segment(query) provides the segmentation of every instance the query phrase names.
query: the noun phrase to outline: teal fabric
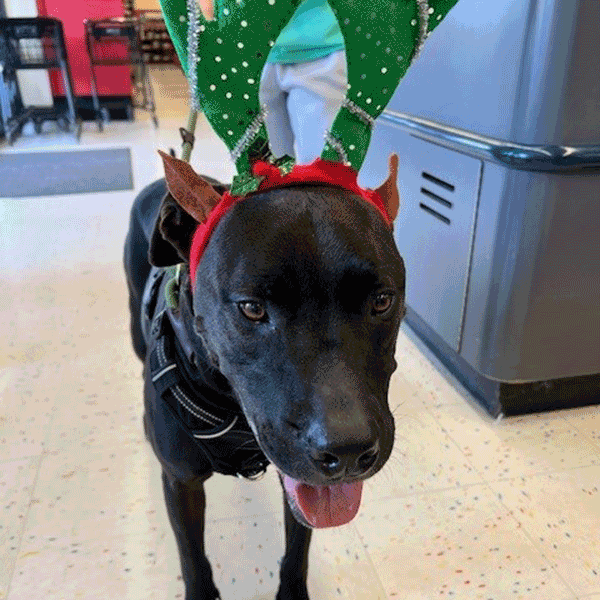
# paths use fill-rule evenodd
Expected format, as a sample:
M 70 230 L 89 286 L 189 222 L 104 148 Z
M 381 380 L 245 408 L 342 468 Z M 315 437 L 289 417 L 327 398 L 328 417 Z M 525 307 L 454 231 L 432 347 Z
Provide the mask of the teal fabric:
M 269 54 L 267 61 L 271 63 L 279 63 L 288 64 L 311 61 L 325 57 L 334 52 L 344 50 L 344 39 L 336 18 L 327 0 L 303 0 L 290 21 L 281 32 Z

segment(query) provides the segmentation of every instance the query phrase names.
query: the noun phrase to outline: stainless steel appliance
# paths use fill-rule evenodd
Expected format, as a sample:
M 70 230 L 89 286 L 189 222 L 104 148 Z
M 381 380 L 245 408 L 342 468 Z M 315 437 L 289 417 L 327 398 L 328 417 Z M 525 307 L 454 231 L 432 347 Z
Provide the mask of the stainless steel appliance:
M 408 323 L 492 415 L 520 413 L 600 402 L 600 51 L 600 2 L 593 0 L 461 0 L 430 37 L 377 124 L 359 182 L 372 187 L 385 179 L 388 154 L 396 151 L 400 157 L 399 186 L 402 206 L 395 227 L 396 240 L 407 267 Z

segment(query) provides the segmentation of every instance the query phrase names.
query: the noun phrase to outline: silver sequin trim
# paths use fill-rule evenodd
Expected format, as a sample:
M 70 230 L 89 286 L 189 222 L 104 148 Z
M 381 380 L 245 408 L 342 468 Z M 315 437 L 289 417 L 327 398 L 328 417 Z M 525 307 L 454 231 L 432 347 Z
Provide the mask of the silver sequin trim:
M 419 38 L 416 49 L 411 62 L 415 60 L 419 55 L 428 36 L 428 25 L 430 13 L 429 12 L 430 8 L 427 0 L 416 0 L 419 12 Z
M 330 131 L 327 131 L 325 138 L 326 143 L 337 152 L 339 159 L 343 164 L 348 165 L 350 164 L 345 150 L 341 142 L 336 138 L 332 135 Z
M 350 99 L 346 98 L 343 103 L 343 106 L 347 108 L 350 112 L 356 116 L 367 126 L 372 127 L 374 123 L 374 118 L 370 116 L 367 112 L 352 101 Z
M 198 23 L 199 21 L 199 9 L 196 0 L 187 0 L 188 24 L 188 79 L 190 91 L 190 101 L 194 110 L 199 111 L 201 107 L 199 101 L 197 87 L 197 72 L 199 37 Z
M 231 156 L 234 162 L 236 162 L 253 141 L 265 120 L 267 112 L 265 107 L 262 107 L 260 112 L 254 119 L 240 139 L 231 153 Z

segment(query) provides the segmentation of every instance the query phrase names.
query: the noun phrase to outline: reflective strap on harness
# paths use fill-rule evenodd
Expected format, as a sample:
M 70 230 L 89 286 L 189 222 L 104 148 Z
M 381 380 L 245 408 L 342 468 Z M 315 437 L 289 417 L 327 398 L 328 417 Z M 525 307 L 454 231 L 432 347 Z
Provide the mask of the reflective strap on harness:
M 224 420 L 196 404 L 184 390 L 183 379 L 180 373 L 171 348 L 171 338 L 163 332 L 168 321 L 164 312 L 158 315 L 161 323 L 156 326 L 160 333 L 150 356 L 151 379 L 158 395 L 164 398 L 166 391 L 170 393 L 183 409 L 197 419 L 206 423 L 212 428 L 217 428 L 217 431 L 211 431 L 208 435 L 213 438 L 222 435 L 236 423 L 238 417 L 234 417 L 230 423 L 226 424 Z M 185 426 L 189 428 L 189 421 Z
M 264 473 L 269 462 L 260 449 L 250 429 L 242 415 L 233 414 L 228 410 L 223 409 L 221 415 L 207 409 L 207 405 L 199 406 L 192 388 L 187 383 L 177 362 L 177 355 L 174 344 L 174 332 L 164 309 L 158 301 L 158 312 L 152 321 L 151 331 L 152 335 L 151 351 L 149 357 L 150 378 L 157 394 L 166 405 L 183 430 L 194 439 L 199 448 L 210 462 L 214 471 L 225 474 L 254 478 Z

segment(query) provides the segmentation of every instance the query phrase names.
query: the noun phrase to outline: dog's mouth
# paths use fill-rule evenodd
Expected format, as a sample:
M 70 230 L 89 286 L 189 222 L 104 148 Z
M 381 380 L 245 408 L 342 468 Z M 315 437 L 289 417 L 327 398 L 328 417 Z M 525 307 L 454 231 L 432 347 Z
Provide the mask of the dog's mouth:
M 304 524 L 313 528 L 320 528 L 335 527 L 347 524 L 356 516 L 360 507 L 363 483 L 361 481 L 349 483 L 342 483 L 325 486 L 313 486 L 292 478 L 278 470 L 291 510 L 297 518 L 300 517 Z
M 310 528 L 325 528 L 342 526 L 352 521 L 359 511 L 362 497 L 363 481 L 342 482 L 326 485 L 312 485 L 288 475 L 280 469 L 268 450 L 261 441 L 256 424 L 251 418 L 247 420 L 261 449 L 274 466 L 280 479 L 288 505 L 297 521 Z

